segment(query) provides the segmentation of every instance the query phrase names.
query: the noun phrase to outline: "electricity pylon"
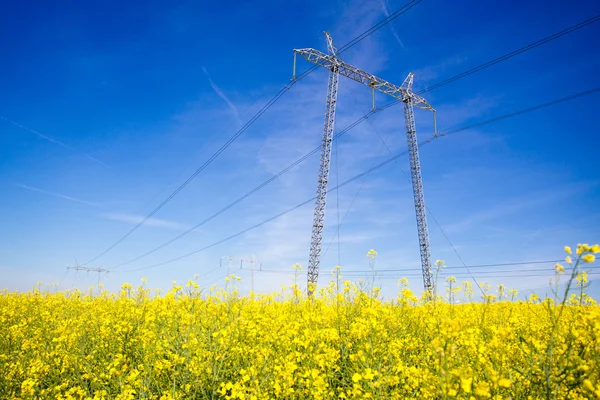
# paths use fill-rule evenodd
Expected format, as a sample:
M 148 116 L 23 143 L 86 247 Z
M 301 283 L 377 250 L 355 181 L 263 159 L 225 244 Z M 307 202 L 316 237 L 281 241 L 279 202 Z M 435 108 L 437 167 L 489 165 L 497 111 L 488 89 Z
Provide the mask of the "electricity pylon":
M 429 240 L 423 189 L 414 116 L 414 107 L 434 112 L 434 133 L 436 133 L 435 118 L 435 109 L 422 97 L 412 92 L 412 87 L 414 74 L 410 73 L 401 86 L 395 85 L 344 62 L 337 53 L 330 34 L 325 32 L 330 55 L 311 48 L 294 50 L 294 55 L 299 54 L 307 60 L 330 71 L 325 121 L 325 126 L 321 151 L 321 163 L 318 182 L 308 272 L 308 281 L 309 287 L 317 283 L 320 258 L 322 237 L 331 150 L 331 145 L 335 115 L 335 108 L 337 97 L 337 81 L 340 74 L 367 86 L 371 87 L 374 95 L 375 90 L 400 100 L 404 103 L 404 114 L 410 162 L 412 183 L 417 224 L 424 287 L 426 291 L 433 292 L 433 282 L 431 270 L 431 261 Z M 309 295 L 313 293 L 309 290 Z
M 102 272 L 106 273 L 110 272 L 109 270 L 100 268 L 92 268 L 80 266 L 74 266 L 72 267 L 67 267 L 67 269 L 72 269 L 76 271 L 85 271 L 89 273 L 90 272 L 96 272 L 98 275 L 98 279 L 97 277 L 98 283 L 98 287 L 100 284 L 100 276 Z
M 233 257 L 230 255 L 221 257 L 220 266 L 222 266 L 223 259 L 229 260 L 228 277 L 231 273 L 231 265 L 232 261 L 240 261 L 240 269 L 242 269 L 244 262 L 250 263 L 251 267 L 251 291 L 254 292 L 254 264 L 258 263 L 261 269 L 263 264 L 258 260 L 254 254 L 251 258 L 245 258 Z

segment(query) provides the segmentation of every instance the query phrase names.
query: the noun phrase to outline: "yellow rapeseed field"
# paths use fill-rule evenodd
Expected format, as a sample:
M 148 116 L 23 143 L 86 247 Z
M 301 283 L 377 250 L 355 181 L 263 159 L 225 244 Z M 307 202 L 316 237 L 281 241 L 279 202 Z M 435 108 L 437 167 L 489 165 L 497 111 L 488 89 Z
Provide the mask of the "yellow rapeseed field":
M 398 298 L 383 301 L 376 288 L 365 289 L 339 279 L 316 291 L 314 298 L 306 298 L 297 285 L 269 295 L 239 296 L 234 285 L 237 278 L 230 276 L 226 288 L 204 291 L 193 281 L 162 294 L 124 283 L 119 294 L 72 291 L 49 293 L 36 289 L 27 293 L 2 292 L 0 296 L 0 399 L 348 399 L 458 398 L 463 399 L 600 399 L 600 309 L 585 293 L 585 266 L 600 250 L 599 246 L 579 245 L 573 258 L 556 267 L 556 276 L 571 289 L 568 296 L 564 291 L 548 299 L 513 300 L 516 291 L 479 289 L 447 279 L 444 295 L 416 298 L 401 279 Z

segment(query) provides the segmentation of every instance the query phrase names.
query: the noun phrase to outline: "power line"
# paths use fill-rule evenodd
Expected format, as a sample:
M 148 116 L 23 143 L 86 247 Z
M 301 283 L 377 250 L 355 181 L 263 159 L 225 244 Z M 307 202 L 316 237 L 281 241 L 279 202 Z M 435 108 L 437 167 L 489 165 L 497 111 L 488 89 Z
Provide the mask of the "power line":
M 413 0 L 408 3 L 385 18 L 359 36 L 337 50 L 339 54 L 340 53 L 355 45 L 386 25 L 418 4 L 423 0 Z
M 109 269 L 115 269 L 127 265 L 145 257 L 165 247 L 195 230 L 230 209 L 255 193 L 295 167 L 308 158 L 316 153 L 320 148 L 318 147 L 288 166 L 277 174 L 271 177 L 253 189 L 220 210 L 216 212 L 199 223 L 195 225 L 159 246 L 141 255 L 115 266 Z
M 340 54 L 344 52 L 350 48 L 363 40 L 392 21 L 405 13 L 421 2 L 423 0 L 412 0 L 400 8 L 357 37 L 338 49 L 338 53 Z M 299 80 L 305 77 L 319 68 L 316 64 L 310 68 L 306 70 L 301 74 L 294 77 L 295 80 Z
M 360 185 L 356 191 L 340 223 L 338 210 L 338 221 L 336 231 L 330 241 L 328 245 L 323 253 L 322 258 L 326 256 L 333 242 L 337 236 L 338 244 L 337 242 L 338 250 L 338 259 L 341 257 L 339 256 L 340 250 L 340 232 L 341 226 L 344 222 L 356 200 L 363 187 L 366 182 L 364 178 Z M 383 149 L 386 145 L 382 138 L 383 144 L 378 151 L 375 158 L 379 157 Z M 353 91 L 351 89 L 350 93 L 355 102 L 356 105 L 358 105 L 358 101 L 354 95 Z M 380 134 L 375 128 L 370 120 L 366 119 L 373 128 L 378 135 Z M 337 198 L 339 199 L 339 195 L 339 191 L 336 191 Z M 339 180 L 340 179 L 336 180 L 336 184 L 339 184 Z M 339 200 L 337 205 L 339 211 Z M 337 265 L 341 265 L 339 261 Z M 336 145 L 337 147 L 337 140 Z
M 112 167 L 100 160 L 83 151 L 73 147 L 61 141 L 41 133 L 38 131 L 30 128 L 12 120 L 0 115 L 0 119 L 16 127 L 34 134 L 43 139 L 62 147 L 79 154 L 84 156 L 90 160 L 103 166 L 112 169 Z
M 566 230 L 570 230 L 576 227 L 572 226 L 571 227 L 551 228 L 547 228 L 539 229 L 535 232 L 522 232 L 524 231 L 513 233 L 506 233 L 498 235 L 486 236 L 483 238 L 487 239 L 500 237 L 504 236 L 515 235 L 530 235 L 535 234 L 539 232 L 552 232 Z M 600 223 L 591 224 L 579 225 L 576 228 L 580 229 L 584 228 L 595 227 L 599 226 Z
M 509 274 L 507 275 L 477 275 L 479 279 L 504 278 L 513 278 L 536 277 L 542 277 L 545 275 L 537 274 Z M 375 275 L 375 278 L 386 278 L 390 279 L 411 278 L 421 278 L 423 275 L 414 273 L 412 274 L 407 274 L 388 276 Z M 346 273 L 341 275 L 351 278 L 369 278 L 373 276 L 366 274 L 359 275 L 353 276 L 348 276 Z M 453 277 L 462 279 L 467 278 L 471 278 L 473 277 L 465 273 L 463 274 L 452 275 Z M 268 270 L 262 270 L 257 272 L 276 274 L 281 273 L 280 271 Z M 586 274 L 589 276 L 600 276 L 600 272 L 591 272 Z M 292 274 L 285 274 L 292 277 Z M 446 278 L 446 276 L 439 276 L 443 278 Z M 551 270 L 547 271 L 550 272 Z
M 570 33 L 596 22 L 600 21 L 600 15 L 598 15 L 586 20 L 534 42 L 487 62 L 479 65 L 462 73 L 437 83 L 416 93 L 421 94 L 431 91 L 482 70 L 530 50 Z M 380 108 L 379 110 L 384 110 L 400 103 L 402 101 L 396 100 Z
M 488 120 L 462 128 L 455 129 L 439 135 L 434 135 L 418 144 L 420 147 L 438 138 L 488 124 L 541 109 L 552 105 L 571 100 L 600 91 L 600 87 L 576 94 L 522 110 Z M 298 209 L 307 204 L 311 203 L 314 199 L 314 197 L 270 218 L 230 236 L 216 242 L 205 247 L 166 261 L 148 266 L 129 270 L 122 272 L 131 272 L 149 269 L 168 264 L 201 252 L 237 237 L 247 232 L 255 229 Z M 343 182 L 329 190 L 336 190 L 393 162 L 397 159 L 407 154 L 409 151 L 404 151 L 382 162 Z M 342 133 L 340 132 L 337 137 Z
M 228 210 L 252 195 L 280 177 L 316 153 L 321 149 L 319 145 L 311 151 L 259 185 L 222 209 L 172 239 L 157 247 L 139 256 L 112 267 L 111 270 L 132 263 L 149 255 L 165 247 L 215 218 Z M 580 97 L 597 92 L 600 88 L 596 88 L 567 97 L 559 99 L 533 107 L 471 125 L 441 134 L 432 136 L 418 145 L 421 146 L 426 144 L 439 137 L 451 135 L 459 132 L 506 119 Z M 337 140 L 346 133 L 373 115 L 377 111 L 382 111 L 398 103 L 397 101 L 393 101 L 375 110 L 371 110 L 348 126 L 334 135 L 333 140 Z M 138 228 L 163 206 L 167 203 L 165 201 L 147 217 L 132 229 L 115 244 L 93 259 L 82 265 L 84 266 L 94 261 L 115 247 Z M 388 161 L 394 161 L 407 153 L 405 152 Z M 192 179 L 188 179 L 186 185 Z M 175 196 L 171 195 L 168 200 Z M 179 191 L 184 187 L 180 187 Z
M 375 270 L 353 271 L 340 271 L 340 276 L 353 278 L 360 277 L 374 276 L 378 278 L 409 277 L 421 277 L 422 275 L 417 272 L 406 272 L 409 271 L 420 271 L 420 269 L 412 268 L 403 270 Z M 511 274 L 512 277 L 533 276 L 540 276 L 536 273 L 549 273 L 556 274 L 555 268 L 539 268 L 537 269 L 510 269 L 491 271 L 481 271 L 475 274 L 480 278 L 484 276 L 491 278 L 499 278 L 508 277 L 504 274 Z M 444 270 L 439 271 L 438 275 L 443 278 L 452 277 L 473 277 L 473 275 L 465 272 L 448 272 Z M 293 271 L 263 269 L 257 272 L 273 274 L 292 275 L 298 273 Z M 586 272 L 587 275 L 600 275 L 600 272 L 587 272 L 591 270 L 594 271 L 600 269 L 600 264 L 588 265 L 580 272 Z M 392 274 L 386 274 L 391 271 L 399 271 Z
M 109 269 L 115 269 L 129 264 L 139 260 L 167 246 L 177 240 L 185 236 L 233 207 L 260 190 L 309 158 L 315 154 L 320 150 L 320 146 L 318 146 L 305 155 L 288 166 L 259 185 L 220 210 L 216 212 L 199 223 L 193 226 L 170 240 L 155 248 L 143 254 L 111 268 Z M 342 136 L 358 124 L 353 124 L 334 135 L 334 140 L 335 140 Z
M 235 125 L 238 124 L 238 120 L 234 119 L 224 130 L 215 137 L 202 149 L 197 157 L 203 156 L 208 149 L 213 144 L 218 140 L 228 131 Z M 144 209 L 150 205 L 154 200 L 160 196 L 176 182 L 172 182 L 172 183 L 166 186 L 152 197 L 144 206 Z M 177 176 L 177 182 L 183 174 L 189 168 L 195 163 L 192 159 Z M 250 110 L 258 103 L 258 99 L 252 103 L 252 105 L 241 114 L 240 117 L 244 117 L 248 112 Z
M 519 269 L 512 268 L 514 269 L 488 270 L 475 272 L 478 274 L 485 273 L 483 274 L 492 273 L 519 273 L 521 272 L 526 273 L 542 271 L 541 272 L 555 271 L 554 267 L 545 267 L 543 268 Z M 380 270 L 374 271 L 378 273 L 396 275 L 408 271 L 417 271 L 413 268 L 408 269 Z M 373 271 L 365 270 L 360 271 L 350 271 L 342 272 L 343 275 L 361 275 L 369 273 Z M 468 272 L 454 271 L 447 271 L 448 268 L 444 268 L 439 273 L 444 275 L 463 274 Z M 590 265 L 586 265 L 586 269 L 596 269 L 600 268 L 600 265 L 596 264 L 595 266 Z M 457 266 L 453 268 L 463 270 L 464 267 Z M 477 266 L 472 268 L 487 268 L 483 266 Z M 408 272 L 412 274 L 416 274 L 416 272 Z M 524 263 L 522 265 L 528 265 L 530 264 Z M 564 263 L 564 260 L 560 260 Z
M 106 249 L 96 256 L 82 265 L 83 266 L 87 265 L 106 254 L 122 242 L 145 223 L 169 202 L 222 153 L 261 116 L 298 81 L 318 68 L 311 68 L 303 73 L 299 76 L 294 76 L 292 80 L 287 84 L 264 106 L 202 165 L 185 181 L 162 202 L 137 224 L 124 235 Z M 406 12 L 423 0 L 413 0 L 389 16 L 354 39 L 342 47 L 339 51 L 342 52 L 358 43 L 385 25 Z
M 220 269 L 221 269 L 221 265 L 219 265 L 219 266 L 208 271 L 203 275 L 199 277 L 202 278 L 203 276 L 207 276 Z M 211 283 L 212 285 L 212 282 Z M 209 285 L 210 287 L 210 284 Z
M 62 283 L 69 271 L 69 269 L 65 269 L 65 271 L 60 280 L 57 286 L 57 289 L 60 290 L 59 288 L 61 287 Z
M 87 265 L 103 256 L 114 248 L 139 228 L 169 202 L 222 153 L 261 116 L 280 98 L 293 86 L 296 81 L 292 81 L 281 89 L 268 103 L 264 106 L 239 130 L 224 144 L 201 166 L 164 200 L 137 224 L 124 235 L 98 255 L 82 265 L 83 266 Z
M 587 95 L 595 93 L 600 91 L 600 86 L 586 91 L 580 92 L 576 94 L 545 103 L 536 106 L 521 110 L 486 121 L 469 125 L 465 127 L 449 131 L 440 135 L 441 136 L 447 136 L 484 125 L 501 121 L 505 119 L 509 118 L 534 111 L 554 105 L 579 98 Z
M 536 265 L 561 263 L 566 266 L 564 258 L 559 260 L 541 260 L 513 262 L 489 264 L 480 264 L 466 265 L 467 268 L 474 269 L 496 267 L 512 267 L 520 265 Z M 405 272 L 414 273 L 421 271 L 421 269 L 417 267 L 412 267 L 408 268 L 395 269 L 359 270 L 341 270 L 340 273 L 345 276 L 349 274 L 362 274 L 374 272 L 381 273 L 401 273 Z M 525 272 L 542 271 L 554 271 L 554 267 L 535 267 L 537 268 L 525 269 L 517 269 L 503 270 L 509 272 L 517 272 L 521 271 Z M 438 273 L 448 273 L 447 270 L 460 270 L 465 268 L 465 266 L 444 266 Z M 267 269 L 261 269 L 261 272 L 267 272 L 291 274 L 297 273 L 294 271 L 273 270 Z M 595 262 L 593 263 L 581 263 L 580 266 L 584 265 L 589 268 L 600 268 L 600 262 Z M 497 271 L 483 271 L 483 273 L 492 272 L 499 272 Z M 462 272 L 455 272 L 460 274 Z
M 466 264 L 462 258 L 444 230 L 441 226 L 431 210 L 427 205 L 423 205 L 436 225 L 460 261 L 467 270 L 468 273 L 471 274 L 470 270 L 467 268 Z M 369 124 L 391 156 L 394 156 L 391 150 L 385 141 L 383 137 L 379 132 L 371 120 L 367 119 Z M 400 170 L 406 177 L 409 184 L 412 184 L 409 178 L 403 169 L 395 159 L 395 161 Z M 471 277 L 475 283 L 479 286 L 475 277 L 471 275 Z M 339 232 L 339 226 L 338 229 Z
M 437 219 L 429 207 L 425 205 L 426 210 L 435 224 L 441 232 L 444 237 L 456 255 L 459 260 L 467 270 L 473 280 L 477 284 L 477 288 L 479 285 L 464 261 L 453 244 L 444 230 L 439 223 Z M 372 122 L 368 120 L 369 123 L 374 130 L 381 141 L 392 157 L 393 154 L 383 138 L 379 133 Z M 400 167 L 401 172 L 406 175 L 403 169 Z
M 336 231 L 334 235 L 331 239 L 327 247 L 323 253 L 323 258 L 325 257 L 329 250 L 333 242 L 337 236 L 338 242 L 338 253 L 340 252 L 339 247 L 340 239 L 339 235 L 341 226 L 344 222 L 356 200 L 365 183 L 366 183 L 366 179 L 364 179 L 355 193 L 347 209 L 342 218 L 341 222 L 338 223 Z M 380 150 L 377 155 L 379 155 L 381 151 L 381 148 Z M 340 193 L 337 190 L 336 193 Z M 340 265 L 340 263 L 337 264 Z M 339 254 L 338 257 L 339 259 Z M 339 221 L 339 217 L 338 220 Z
M 600 16 L 596 16 L 523 47 L 440 82 L 418 93 L 419 94 L 438 88 L 520 54 L 600 20 Z M 320 150 L 319 146 L 266 181 L 224 208 L 193 227 L 167 242 L 139 256 L 110 268 L 114 269 L 132 263 L 165 247 L 226 211 L 278 178 Z M 347 44 L 338 49 L 339 54 L 362 40 L 367 36 L 379 29 L 383 26 L 412 8 L 422 0 L 414 0 L 393 13 L 388 17 Z M 91 263 L 111 250 L 137 229 L 169 201 L 202 170 L 199 170 L 150 214 L 118 241 L 98 256 L 83 265 Z M 333 139 L 337 139 L 367 119 L 377 111 L 382 111 L 401 102 L 393 101 L 376 110 L 372 110 L 338 133 Z M 530 109 L 522 110 L 515 113 L 500 117 L 495 121 L 484 121 L 483 124 L 494 122 L 551 105 L 549 102 Z M 287 85 L 282 90 L 289 87 L 318 68 L 317 64 L 296 77 L 292 83 Z M 448 135 L 479 126 L 481 123 L 445 133 L 444 135 Z M 554 104 L 570 100 L 571 98 L 557 99 Z M 583 96 L 590 93 L 579 93 L 572 98 Z M 592 89 L 591 93 L 599 90 Z M 256 114 L 252 121 L 257 119 Z M 239 133 L 246 128 L 242 127 Z M 434 140 L 435 136 L 428 140 Z
M 478 275 L 478 279 L 508 279 L 515 278 L 538 277 L 548 277 L 547 275 L 533 274 L 510 274 L 508 275 Z M 399 275 L 395 276 L 391 276 L 387 277 L 376 276 L 375 278 L 386 278 L 390 279 L 411 278 L 419 278 L 420 275 Z M 462 274 L 453 277 L 462 279 L 469 278 L 474 279 L 467 274 Z M 595 272 L 586 274 L 589 276 L 600 276 L 600 272 Z M 352 277 L 355 278 L 369 278 L 371 277 L 367 274 L 359 276 Z
M 322 259 L 326 256 L 335 239 L 337 238 L 338 266 L 342 264 L 339 262 L 340 256 L 340 232 L 341 226 L 344 222 L 350 211 L 363 187 L 366 182 L 364 178 L 354 195 L 340 222 L 339 215 L 339 189 L 336 193 L 337 205 L 338 210 L 336 231 L 331 239 L 322 255 Z M 384 143 L 379 149 L 375 158 L 379 157 L 383 149 Z M 358 106 L 358 101 L 354 95 L 352 91 L 350 93 Z M 339 175 L 336 179 L 336 184 L 339 184 Z M 337 150 L 337 139 L 335 142 Z M 369 119 L 368 122 L 372 125 L 371 121 Z M 346 132 L 345 128 L 342 132 Z M 337 159 L 336 164 L 337 166 Z
M 487 62 L 453 77 L 447 79 L 431 86 L 419 93 L 421 93 L 433 90 L 447 84 L 472 74 L 513 57 L 522 53 L 533 49 L 546 43 L 568 34 L 572 32 L 594 23 L 600 21 L 600 14 L 553 34 L 530 44 Z
M 421 260 L 423 271 L 423 283 L 426 291 L 433 291 L 433 285 L 431 277 L 431 259 L 424 197 L 414 114 L 414 109 L 418 108 L 433 112 L 435 128 L 435 109 L 423 98 L 412 92 L 414 73 L 409 73 L 401 86 L 397 86 L 352 65 L 339 58 L 331 36 L 326 31 L 328 46 L 328 54 L 309 48 L 294 50 L 294 55 L 299 54 L 308 61 L 325 68 L 329 71 L 329 75 L 324 126 L 322 137 L 322 146 L 318 176 L 307 273 L 308 293 L 309 297 L 314 293 L 311 284 L 317 283 L 321 258 L 323 233 L 328 189 L 328 179 L 330 172 L 331 145 L 335 120 L 339 77 L 344 76 L 373 89 L 373 94 L 377 91 L 401 100 L 404 104 L 404 118 L 411 170 L 413 194 Z
M 508 272 L 504 275 L 489 275 L 493 272 L 484 272 L 476 275 L 479 279 L 502 278 L 512 278 L 535 277 L 548 277 L 548 274 L 544 274 L 544 272 L 549 273 L 553 275 L 555 272 L 552 268 L 547 270 L 531 271 L 521 271 L 524 273 L 513 273 L 518 271 Z M 390 279 L 401 278 L 419 278 L 421 275 L 414 273 L 411 274 L 380 275 L 375 275 L 376 278 L 386 278 Z M 452 277 L 464 279 L 465 278 L 473 278 L 473 276 L 466 273 L 461 273 L 449 275 L 439 273 L 439 278 L 444 278 Z M 344 274 L 342 275 L 353 278 L 369 277 L 373 276 L 366 273 L 360 275 L 350 276 Z M 589 276 L 595 276 L 600 275 L 600 272 L 591 272 L 585 273 Z M 538 273 L 531 273 L 533 272 L 540 272 Z
M 300 208 L 305 205 L 312 202 L 314 199 L 314 197 L 302 203 L 301 203 L 294 207 L 272 217 L 262 222 L 237 233 L 227 237 L 219 241 L 213 243 L 205 247 L 172 259 L 146 267 L 122 271 L 123 272 L 132 272 L 149 269 L 168 264 L 182 259 L 201 252 L 225 242 L 240 236 L 245 233 L 249 231 L 253 230 L 295 210 Z
M 317 69 L 317 66 L 307 70 L 299 76 L 295 76 L 293 80 L 287 85 L 265 106 L 249 121 L 226 143 L 208 160 L 198 169 L 168 197 L 141 221 L 116 242 L 97 256 L 83 265 L 87 265 L 101 257 L 119 244 L 140 227 L 174 197 L 228 147 L 232 143 L 288 90 L 298 81 Z M 110 269 L 114 269 L 129 264 L 157 251 L 186 235 L 195 229 L 211 220 L 251 195 L 274 180 L 318 151 L 320 146 L 312 152 L 308 154 L 282 171 L 223 209 L 210 217 L 160 246 L 126 262 L 116 265 Z M 340 48 L 340 53 L 346 50 L 385 25 L 412 8 L 423 0 L 412 0 L 411 2 L 398 10 L 362 34 L 357 38 Z

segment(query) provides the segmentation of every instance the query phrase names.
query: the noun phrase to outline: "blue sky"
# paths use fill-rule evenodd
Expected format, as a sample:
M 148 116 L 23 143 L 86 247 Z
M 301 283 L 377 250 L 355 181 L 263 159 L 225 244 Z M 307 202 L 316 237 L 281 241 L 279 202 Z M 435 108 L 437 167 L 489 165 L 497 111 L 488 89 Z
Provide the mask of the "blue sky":
M 4 59 L 0 66 L 0 187 L 0 255 L 1 287 L 26 291 L 37 282 L 61 284 L 61 288 L 84 287 L 97 281 L 94 274 L 66 272 L 66 267 L 85 262 L 99 254 L 143 218 L 220 147 L 291 78 L 294 47 L 326 50 L 323 31 L 329 30 L 340 47 L 406 3 L 394 0 L 351 1 L 255 2 L 74 2 L 7 2 L 0 17 L 0 42 Z M 441 232 L 442 228 L 467 265 L 562 259 L 564 244 L 600 243 L 600 169 L 597 154 L 599 93 L 569 102 L 439 139 L 422 148 L 421 157 L 426 203 L 441 228 L 429 218 L 432 256 L 455 268 L 463 265 Z M 576 8 L 566 2 L 512 1 L 493 5 L 487 2 L 426 0 L 344 53 L 344 60 L 399 85 L 412 70 L 417 91 L 598 14 L 599 2 L 581 1 Z M 206 218 L 320 144 L 328 72 L 319 69 L 297 84 L 151 220 L 89 267 L 110 269 L 154 248 Z M 149 287 L 168 287 L 172 280 L 185 281 L 200 273 L 200 284 L 219 282 L 228 271 L 218 267 L 222 256 L 248 257 L 255 254 L 265 270 L 290 271 L 293 263 L 307 264 L 312 218 L 312 203 L 234 239 L 173 263 L 136 271 L 199 249 L 247 228 L 314 196 L 319 159 L 317 154 L 243 202 L 165 248 L 135 262 L 116 269 L 101 279 L 110 288 L 147 277 Z M 424 95 L 438 111 L 438 128 L 443 132 L 600 86 L 600 23 L 594 24 Z M 344 221 L 340 231 L 340 263 L 344 271 L 368 269 L 367 250 L 377 249 L 376 269 L 406 269 L 414 291 L 420 291 L 418 243 L 407 157 L 385 167 L 329 195 L 324 245 L 333 244 L 322 260 L 322 284 L 338 261 L 337 240 L 333 240 L 338 212 Z M 397 106 L 378 113 L 343 136 L 334 151 L 330 184 L 346 180 L 390 157 L 379 136 L 394 154 L 407 149 L 402 110 Z M 553 264 L 471 269 L 478 280 L 546 294 Z M 370 90 L 341 77 L 336 127 L 339 131 L 370 110 Z M 255 273 L 255 289 L 265 292 L 290 283 L 293 278 L 285 274 Z M 417 110 L 417 129 L 420 139 L 433 134 L 430 114 Z M 490 271 L 542 269 L 536 276 L 490 278 Z M 394 293 L 397 279 L 378 279 L 386 294 Z M 237 270 L 243 292 L 250 287 L 249 271 Z M 379 94 L 375 102 L 381 106 L 391 100 Z M 312 66 L 299 58 L 299 72 Z M 451 269 L 464 281 L 465 269 Z M 594 281 L 590 288 L 597 299 L 600 293 Z

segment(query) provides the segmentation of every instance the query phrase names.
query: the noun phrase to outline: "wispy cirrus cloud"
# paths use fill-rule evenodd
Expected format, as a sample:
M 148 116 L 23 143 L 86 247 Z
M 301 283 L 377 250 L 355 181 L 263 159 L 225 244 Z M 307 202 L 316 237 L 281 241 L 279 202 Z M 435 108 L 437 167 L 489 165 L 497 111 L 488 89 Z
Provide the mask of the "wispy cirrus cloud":
M 202 67 L 203 71 L 205 74 L 212 88 L 215 92 L 227 105 L 231 111 L 237 121 L 241 124 L 241 119 L 240 121 L 239 113 L 236 107 L 224 93 L 214 82 L 211 78 L 206 68 Z
M 415 75 L 415 80 L 423 82 L 428 82 L 434 80 L 440 79 L 440 77 L 447 74 L 449 69 L 460 65 L 464 63 L 467 59 L 466 57 L 457 54 L 446 58 L 437 64 L 436 65 L 432 65 L 413 71 Z
M 173 230 L 181 230 L 189 228 L 186 225 L 173 221 L 155 218 L 148 218 L 144 223 L 145 225 L 159 228 L 163 228 Z M 129 223 L 132 224 L 138 224 L 144 221 L 145 217 L 140 215 L 129 214 L 121 213 L 106 213 L 102 216 L 110 220 Z
M 17 187 L 27 190 L 40 193 L 59 198 L 91 206 L 101 208 L 102 206 L 96 203 L 61 194 L 44 190 L 26 185 L 20 184 L 16 184 Z
M 29 132 L 34 134 L 43 139 L 62 147 L 74 152 L 78 153 L 84 156 L 90 160 L 103 166 L 108 168 L 112 168 L 109 165 L 85 152 L 77 149 L 58 140 L 43 134 L 35 130 L 0 115 L 0 119 L 8 123 L 21 129 Z
M 490 222 L 513 215 L 521 213 L 528 209 L 539 207 L 555 202 L 563 201 L 581 194 L 590 188 L 600 184 L 595 181 L 588 181 L 586 186 L 576 184 L 564 185 L 561 191 L 557 191 L 552 189 L 541 191 L 533 191 L 524 195 L 507 199 L 500 203 L 496 203 L 488 208 L 481 209 L 470 214 L 463 216 L 459 222 L 449 225 L 445 227 L 446 232 L 453 232 L 466 231 Z

